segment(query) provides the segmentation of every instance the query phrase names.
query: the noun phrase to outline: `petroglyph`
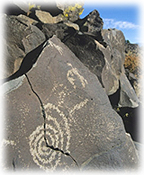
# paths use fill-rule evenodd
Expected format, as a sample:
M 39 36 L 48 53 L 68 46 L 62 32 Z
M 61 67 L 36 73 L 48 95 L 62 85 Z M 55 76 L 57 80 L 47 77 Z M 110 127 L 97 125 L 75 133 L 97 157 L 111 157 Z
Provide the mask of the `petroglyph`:
M 79 79 L 81 84 L 84 89 L 87 83 L 88 84 L 87 80 L 81 75 L 79 73 L 77 68 L 73 68 L 72 64 L 71 63 L 67 63 L 67 65 L 71 67 L 70 71 L 69 69 L 67 73 L 67 78 L 69 82 L 73 85 L 74 89 L 76 89 L 77 85 L 76 87 L 77 82 L 76 84 L 77 77 Z M 76 75 L 76 79 L 75 77 Z
M 80 100 L 76 101 L 76 103 L 69 107 L 66 107 L 67 111 L 67 116 L 65 116 L 64 107 L 65 107 L 65 103 L 69 97 L 69 96 L 73 95 L 73 91 L 78 87 L 76 86 L 82 86 L 80 87 L 85 88 L 86 84 L 88 84 L 87 80 L 82 76 L 80 75 L 79 71 L 75 68 L 73 68 L 72 64 L 68 63 L 68 64 L 71 68 L 66 74 L 68 80 L 73 86 L 74 87 L 69 89 L 69 88 L 61 83 L 54 82 L 53 88 L 52 88 L 46 101 L 49 103 L 43 104 L 42 101 L 38 95 L 34 90 L 28 78 L 27 76 L 27 78 L 32 90 L 34 93 L 38 98 L 40 102 L 44 119 L 44 123 L 40 125 L 33 131 L 29 137 L 29 140 L 30 152 L 33 158 L 33 161 L 41 168 L 45 170 L 55 170 L 59 165 L 60 167 L 62 156 L 65 155 L 70 156 L 77 165 L 77 161 L 73 158 L 69 151 L 70 141 L 71 136 L 69 123 L 71 119 L 70 119 L 76 110 L 80 110 L 83 106 L 87 104 L 88 100 L 89 99 L 77 98 Z M 61 53 L 62 55 L 61 49 L 57 48 Z M 55 46 L 51 41 L 51 45 Z M 68 165 L 64 165 L 62 166 L 66 166 Z M 55 101 L 52 100 L 55 99 Z
M 56 104 L 48 103 L 44 105 L 44 107 L 46 115 L 46 128 L 45 126 L 46 132 L 45 131 L 48 144 L 63 151 L 64 152 L 70 154 L 69 148 L 70 144 L 71 133 L 70 132 L 70 127 L 68 121 L 71 121 L 65 115 L 63 111 L 59 109 L 63 109 L 63 107 L 65 100 L 72 92 L 67 87 L 62 84 L 55 84 L 55 85 L 51 91 L 49 98 L 48 96 L 48 101 L 50 101 L 53 96 L 57 96 L 57 102 Z M 42 124 L 35 129 L 29 137 L 29 143 L 31 155 L 33 156 L 33 161 L 41 168 L 45 170 L 55 170 L 58 165 L 60 164 L 62 156 L 62 152 L 57 152 L 53 150 L 46 146 L 45 140 L 44 137 L 44 128 L 43 124 Z M 85 99 L 78 103 L 73 106 L 72 105 L 69 109 L 68 115 L 72 116 L 76 110 L 79 110 L 87 104 L 88 100 L 89 99 Z
M 67 94 L 63 91 L 62 91 L 57 95 L 59 95 L 59 99 L 60 99 L 58 102 L 58 106 L 62 106 L 64 102 L 65 97 Z
M 4 139 L 3 141 L 3 145 L 8 146 L 6 145 L 16 146 L 16 145 L 15 141 L 11 140 L 8 140 Z
M 53 47 L 55 47 L 62 56 L 63 53 L 63 49 L 59 46 L 55 44 L 51 41 L 49 39 L 49 44 Z
M 49 144 L 56 148 L 58 148 L 65 151 L 65 152 L 69 152 L 68 150 L 70 142 L 70 131 L 67 119 L 63 113 L 63 112 L 60 111 L 59 108 L 54 105 L 50 103 L 49 103 L 44 106 L 47 114 L 46 125 L 46 137 Z M 44 136 L 44 129 L 43 124 L 39 126 L 38 126 L 34 132 L 29 136 L 29 141 L 30 151 L 34 161 L 39 167 L 45 170 L 54 170 L 58 165 L 61 160 L 62 153 L 61 152 L 57 152 L 47 147 L 45 143 Z M 57 121 L 57 117 L 56 119 L 57 114 L 60 121 Z
M 76 111 L 74 110 L 79 110 L 85 105 L 86 105 L 89 100 L 87 99 L 83 100 L 85 101 L 80 102 L 80 103 L 75 105 L 71 111 L 69 113 L 70 115 L 74 115 L 72 114 Z

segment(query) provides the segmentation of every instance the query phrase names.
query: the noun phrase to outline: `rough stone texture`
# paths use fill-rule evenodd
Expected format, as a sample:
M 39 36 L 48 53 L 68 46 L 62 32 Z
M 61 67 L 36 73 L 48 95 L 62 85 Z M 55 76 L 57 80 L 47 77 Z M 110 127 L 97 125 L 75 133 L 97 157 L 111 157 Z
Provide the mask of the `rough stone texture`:
M 125 54 L 125 40 L 124 36 L 122 32 L 116 29 L 110 29 L 106 30 L 102 30 L 102 35 L 104 39 L 104 40 L 107 44 L 107 47 L 105 48 L 100 45 L 100 49 L 104 55 L 105 63 L 106 63 L 102 73 L 102 81 L 108 95 L 114 94 L 119 88 L 120 86 L 120 100 L 119 105 L 122 107 L 131 107 L 133 108 L 138 106 L 139 105 L 139 101 L 136 94 L 127 78 L 125 74 L 124 66 Z M 120 85 L 119 83 L 120 81 Z
M 72 30 L 74 34 L 75 30 L 73 28 L 69 27 L 65 24 L 61 23 L 58 24 L 46 24 L 42 25 L 42 32 L 49 38 L 50 38 L 54 35 L 55 35 L 60 39 L 62 40 L 66 37 L 70 35 L 71 30 Z
M 20 21 L 29 26 L 30 25 L 34 25 L 38 23 L 39 22 L 33 19 L 28 17 L 28 16 L 20 14 L 20 15 L 17 16 L 17 17 L 19 20 Z
M 102 30 L 102 35 L 104 39 L 104 40 L 107 44 L 107 46 L 106 48 L 101 45 L 99 45 L 99 49 L 101 50 L 104 55 L 105 63 L 105 65 L 102 72 L 102 81 L 108 95 L 114 94 L 118 89 L 119 87 L 119 83 L 120 75 L 123 70 L 123 65 L 125 57 L 124 52 L 124 45 L 125 39 L 122 32 L 118 30 L 114 29 L 111 29 L 107 30 Z
M 143 99 L 141 99 L 142 89 L 141 82 L 142 76 L 142 72 L 141 59 L 143 56 L 142 52 L 142 48 L 137 44 L 131 44 L 130 42 L 126 41 L 125 44 L 125 57 L 126 55 L 125 63 L 124 65 L 126 70 L 126 74 L 128 78 L 136 93 L 136 94 L 140 101 Z
M 39 16 L 40 20 L 48 20 L 46 24 L 42 24 L 37 21 L 23 15 L 15 16 L 7 16 L 6 18 L 7 38 L 7 48 L 6 52 L 7 58 L 5 62 L 6 68 L 7 70 L 4 76 L 7 77 L 13 73 L 17 71 L 25 54 L 29 52 L 35 48 L 45 40 L 45 35 L 50 39 L 54 34 L 65 43 L 79 59 L 83 64 L 89 68 L 89 70 L 97 76 L 100 82 L 105 89 L 107 95 L 112 95 L 119 89 L 123 82 L 119 83 L 121 81 L 120 77 L 125 71 L 123 66 L 125 57 L 125 39 L 122 32 L 116 29 L 102 30 L 103 22 L 99 15 L 98 11 L 95 10 L 82 20 L 78 20 L 76 24 L 69 21 L 54 24 L 50 24 L 51 20 L 47 18 L 48 13 L 52 20 L 58 16 L 52 17 L 49 13 L 44 11 L 36 10 L 36 15 Z M 123 89 L 121 93 L 122 95 L 125 90 L 129 100 L 127 100 L 125 95 L 121 96 L 120 103 L 121 107 L 138 107 L 138 102 L 137 97 L 134 91 L 128 92 L 129 89 Z M 135 101 L 135 105 L 131 103 L 128 103 L 130 100 L 134 101 Z M 39 14 L 44 14 L 45 18 L 44 17 Z M 128 87 L 131 87 L 130 83 Z M 124 101 L 128 101 L 125 104 Z M 122 87 L 125 88 L 125 86 Z
M 86 67 L 88 67 L 91 72 L 97 75 L 98 78 L 102 85 L 102 83 L 101 76 L 103 68 L 104 68 L 105 62 L 103 53 L 100 50 L 97 46 L 94 39 L 87 35 L 82 35 L 76 34 L 74 35 L 65 41 L 65 43 L 79 59 Z
M 92 170 L 97 169 L 106 170 L 104 171 L 111 169 L 109 168 L 114 169 L 115 169 L 116 166 L 118 171 L 119 170 L 120 170 L 124 168 L 125 166 L 123 165 L 124 159 L 127 159 L 127 154 L 125 154 L 121 155 L 121 157 L 119 156 L 120 152 L 125 152 L 125 149 L 128 149 L 129 152 L 128 153 L 131 158 L 132 159 L 134 159 L 130 156 L 131 154 L 131 149 L 134 145 L 134 142 L 132 145 L 130 139 L 130 135 L 127 134 L 126 137 L 126 143 L 124 148 L 123 145 L 118 145 L 118 146 L 114 153 L 112 148 L 112 150 L 108 150 L 107 152 L 103 152 L 102 154 L 96 154 L 91 157 L 83 166 L 83 170 Z M 131 168 L 132 167 L 127 164 L 127 168 Z M 110 159 L 112 161 L 107 161 Z M 129 145 L 129 144 L 131 144 L 130 148 Z
M 125 51 L 126 53 L 131 52 L 138 55 L 140 52 L 140 48 L 138 44 L 134 44 L 128 43 L 126 41 L 125 46 Z
M 36 15 L 41 22 L 46 23 L 50 23 L 51 24 L 60 22 L 62 20 L 58 17 L 54 17 L 48 12 L 43 11 L 39 10 L 36 10 Z
M 99 12 L 96 10 L 93 11 L 84 18 L 82 19 L 77 20 L 76 22 L 80 27 L 80 31 L 84 33 L 92 36 L 97 40 L 100 42 L 104 41 L 103 40 L 102 36 L 101 35 L 101 31 L 103 27 L 103 21 L 101 17 L 100 19 Z
M 36 66 L 31 71 L 27 73 L 33 88 L 41 99 L 46 113 L 46 134 L 49 144 L 71 154 L 77 162 L 81 169 L 120 169 L 135 168 L 138 162 L 137 152 L 130 137 L 126 135 L 120 116 L 112 109 L 107 96 L 97 78 L 97 77 L 86 68 L 69 49 L 55 37 L 49 40 L 49 44 L 43 51 L 37 62 Z M 5 101 L 7 105 L 6 127 L 5 148 L 7 152 L 6 168 L 23 169 L 35 169 L 39 168 L 47 170 L 77 168 L 75 162 L 68 156 L 50 149 L 46 147 L 44 139 L 44 122 L 40 105 L 38 99 L 32 91 L 26 77 L 23 81 L 22 85 L 10 92 L 5 97 Z M 4 86 L 9 85 L 9 83 L 2 85 Z
M 87 19 L 83 26 L 85 28 L 87 28 L 87 30 L 83 32 L 87 32 L 94 35 L 97 35 L 98 32 L 102 32 L 101 31 L 103 27 L 103 22 L 101 17 L 100 19 L 99 12 L 96 10 L 92 11 L 87 17 Z M 82 29 L 83 31 L 83 28 Z
M 20 49 L 17 45 L 14 44 L 10 46 L 10 45 L 7 44 L 5 39 L 3 39 L 4 51 L 4 55 L 3 55 L 5 59 L 4 58 L 3 63 L 5 68 L 3 69 L 3 73 L 0 75 L 4 76 L 1 78 L 6 77 L 7 77 L 12 74 L 17 71 L 21 63 L 22 59 L 25 55 L 24 51 Z
M 67 25 L 67 26 L 72 27 L 76 30 L 79 31 L 79 26 L 75 23 L 72 22 L 68 20 L 69 21 L 63 23 Z
M 23 38 L 22 42 L 24 46 L 25 50 L 25 53 L 28 53 L 34 49 L 42 43 L 45 39 L 45 35 L 35 26 L 31 25 L 30 28 L 30 33 L 24 38 Z
M 122 107 L 122 106 L 125 107 L 131 107 L 133 108 L 138 107 L 139 101 L 135 92 L 127 78 L 125 74 L 121 74 L 120 81 L 120 88 L 121 86 L 120 97 L 119 106 Z
M 45 36 L 44 35 L 37 27 L 32 25 L 28 25 L 29 20 L 26 17 L 24 21 L 22 16 L 22 18 L 19 17 L 21 16 L 6 16 L 5 19 L 5 28 L 7 29 L 6 32 L 5 37 L 6 35 L 6 47 L 4 48 L 7 48 L 7 55 L 5 60 L 7 69 L 5 74 L 3 75 L 8 76 L 17 71 L 19 67 L 22 60 L 26 54 L 35 48 L 45 40 Z

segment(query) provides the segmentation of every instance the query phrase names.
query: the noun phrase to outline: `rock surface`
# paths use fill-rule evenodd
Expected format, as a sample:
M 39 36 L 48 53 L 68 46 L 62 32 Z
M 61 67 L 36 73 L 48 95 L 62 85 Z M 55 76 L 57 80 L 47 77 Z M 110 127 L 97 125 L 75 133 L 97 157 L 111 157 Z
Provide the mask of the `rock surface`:
M 104 40 L 107 44 L 107 46 L 106 48 L 100 47 L 100 48 L 104 54 L 104 56 L 106 64 L 103 70 L 102 75 L 103 84 L 104 84 L 106 91 L 108 95 L 114 94 L 119 88 L 119 82 L 121 73 L 125 70 L 124 69 L 123 67 L 125 55 L 124 54 L 124 45 L 125 39 L 123 34 L 121 31 L 114 29 L 110 29 L 108 30 L 102 30 L 102 35 L 104 39 Z
M 7 150 L 6 168 L 23 169 L 36 169 L 40 168 L 44 170 L 56 170 L 61 169 L 65 170 L 72 169 L 79 169 L 83 170 L 88 169 L 120 169 L 135 168 L 138 162 L 137 152 L 131 139 L 125 132 L 122 121 L 119 115 L 112 109 L 106 94 L 103 89 L 97 78 L 97 76 L 90 72 L 68 48 L 55 36 L 49 39 L 49 44 L 43 51 L 37 62 L 36 66 L 30 71 L 27 74 L 29 81 L 25 78 L 22 80 L 18 80 L 23 83 L 11 92 L 9 91 L 5 97 L 7 106 L 6 127 L 5 147 Z M 76 164 L 71 157 L 63 154 L 59 151 L 54 150 L 47 147 L 44 138 L 44 123 L 46 127 L 46 138 L 48 143 L 54 147 L 69 153 L 75 160 L 79 167 L 76 166 Z M 46 116 L 45 120 L 43 115 L 40 102 L 34 91 L 37 93 L 43 104 Z M 2 86 L 9 86 L 9 82 Z
M 45 40 L 45 36 L 44 35 L 36 26 L 30 25 L 29 26 L 30 21 L 28 17 L 27 18 L 23 18 L 23 16 L 6 16 L 5 19 L 6 23 L 5 26 L 8 30 L 6 32 L 6 38 L 7 40 L 6 47 L 8 50 L 8 52 L 6 56 L 6 65 L 7 69 L 5 74 L 3 75 L 7 77 L 17 71 L 19 67 L 22 60 L 26 54 L 35 48 Z
M 103 21 L 96 9 L 83 19 L 79 19 L 79 16 L 82 11 L 82 6 L 78 4 L 67 6 L 54 5 L 53 7 L 47 6 L 40 6 L 39 10 L 36 3 L 36 8 L 28 9 L 17 8 L 17 13 L 13 9 L 5 14 L 5 20 L 7 31 L 3 42 L 6 48 L 4 52 L 6 68 L 4 76 L 5 78 L 18 70 L 22 60 L 26 60 L 25 55 L 31 51 L 35 50 L 47 37 L 49 45 L 43 51 L 34 65 L 32 66 L 34 58 L 29 58 L 30 68 L 33 67 L 26 74 L 11 81 L 4 83 L 1 87 L 5 93 L 4 97 L 6 105 L 5 130 L 5 136 L 4 145 L 7 155 L 5 158 L 5 167 L 9 169 L 19 169 L 26 170 L 40 169 L 49 171 L 62 169 L 63 170 L 76 169 L 80 170 L 105 169 L 136 169 L 139 159 L 136 150 L 130 135 L 125 132 L 132 133 L 131 130 L 137 131 L 131 136 L 135 139 L 134 135 L 138 130 L 138 126 L 136 126 L 138 115 L 132 116 L 134 123 L 128 123 L 130 130 L 127 128 L 126 120 L 130 118 L 138 107 L 139 101 L 133 87 L 132 81 L 135 81 L 134 76 L 127 71 L 124 66 L 125 58 L 125 39 L 123 33 L 116 29 L 103 30 Z M 131 111 L 129 116 L 127 108 Z M 128 116 L 125 121 L 123 116 Z M 22 70 L 27 70 L 24 66 Z M 122 122 L 121 116 L 124 122 Z M 126 130 L 124 129 L 125 124 Z
M 41 22 L 46 23 L 51 23 L 49 24 L 57 23 L 61 21 L 58 17 L 54 17 L 48 12 L 42 11 L 40 10 L 36 10 L 36 15 Z
M 99 31 L 100 33 L 103 27 L 103 22 L 101 17 L 100 19 L 99 12 L 96 10 L 92 11 L 86 18 L 86 20 L 81 28 L 82 32 L 86 32 L 95 36 L 98 34 Z
M 138 107 L 139 100 L 138 99 L 135 92 L 127 78 L 125 74 L 121 74 L 120 81 L 120 88 L 121 86 L 120 97 L 119 105 L 120 107 L 123 106 L 131 107 L 135 108 L 133 107 Z
M 103 68 L 104 68 L 105 62 L 103 53 L 100 50 L 97 46 L 94 40 L 94 39 L 89 36 L 84 34 L 84 35 L 75 34 L 75 35 L 66 40 L 65 43 L 73 52 L 85 66 L 89 68 L 90 71 L 96 75 L 101 83 L 102 84 L 101 76 Z

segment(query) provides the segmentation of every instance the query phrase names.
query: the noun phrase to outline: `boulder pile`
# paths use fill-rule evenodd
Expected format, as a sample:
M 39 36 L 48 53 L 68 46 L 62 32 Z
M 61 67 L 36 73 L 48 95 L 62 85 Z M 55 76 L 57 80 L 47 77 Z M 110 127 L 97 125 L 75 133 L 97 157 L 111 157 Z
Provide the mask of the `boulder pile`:
M 6 30 L 5 41 L 5 69 L 4 78 L 8 77 L 20 70 L 21 63 L 26 62 L 26 56 L 46 40 L 47 44 L 34 64 L 31 60 L 32 68 L 21 76 L 17 76 L 13 80 L 5 82 L 0 86 L 4 91 L 4 98 L 6 106 L 4 147 L 6 154 L 4 164 L 7 169 L 22 170 L 40 169 L 45 171 L 77 169 L 81 171 L 88 170 L 120 170 L 135 169 L 138 165 L 139 160 L 138 153 L 130 134 L 126 133 L 122 119 L 114 109 L 109 96 L 113 95 L 119 91 L 119 96 L 117 100 L 117 108 L 126 107 L 135 108 L 139 106 L 139 100 L 131 84 L 126 75 L 124 66 L 125 56 L 125 39 L 123 33 L 116 29 L 103 30 L 103 21 L 97 10 L 93 11 L 84 18 L 80 20 L 79 16 L 83 11 L 82 5 L 75 4 L 67 6 L 61 6 L 60 4 L 46 8 L 46 5 L 38 7 L 35 5 L 32 9 L 28 10 L 17 5 L 13 6 L 18 11 L 9 8 L 4 16 Z M 35 56 L 28 58 L 33 60 Z

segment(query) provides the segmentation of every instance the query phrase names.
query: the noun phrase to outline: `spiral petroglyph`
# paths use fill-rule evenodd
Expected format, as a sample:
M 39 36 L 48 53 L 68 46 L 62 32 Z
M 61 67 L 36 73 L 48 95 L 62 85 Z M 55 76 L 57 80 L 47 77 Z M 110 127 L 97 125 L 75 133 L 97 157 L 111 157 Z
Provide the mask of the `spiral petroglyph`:
M 70 152 L 68 151 L 70 139 L 70 132 L 68 124 L 67 119 L 63 113 L 63 112 L 60 111 L 59 108 L 54 105 L 50 103 L 49 103 L 45 105 L 45 109 L 47 114 L 46 125 L 46 137 L 48 144 L 56 148 L 58 148 L 67 152 Z M 33 161 L 41 168 L 45 170 L 53 170 L 57 167 L 61 160 L 62 153 L 60 152 L 58 152 L 47 147 L 44 138 L 44 126 L 43 124 L 39 126 L 38 126 L 29 137 L 29 143 L 31 155 L 33 156 Z

